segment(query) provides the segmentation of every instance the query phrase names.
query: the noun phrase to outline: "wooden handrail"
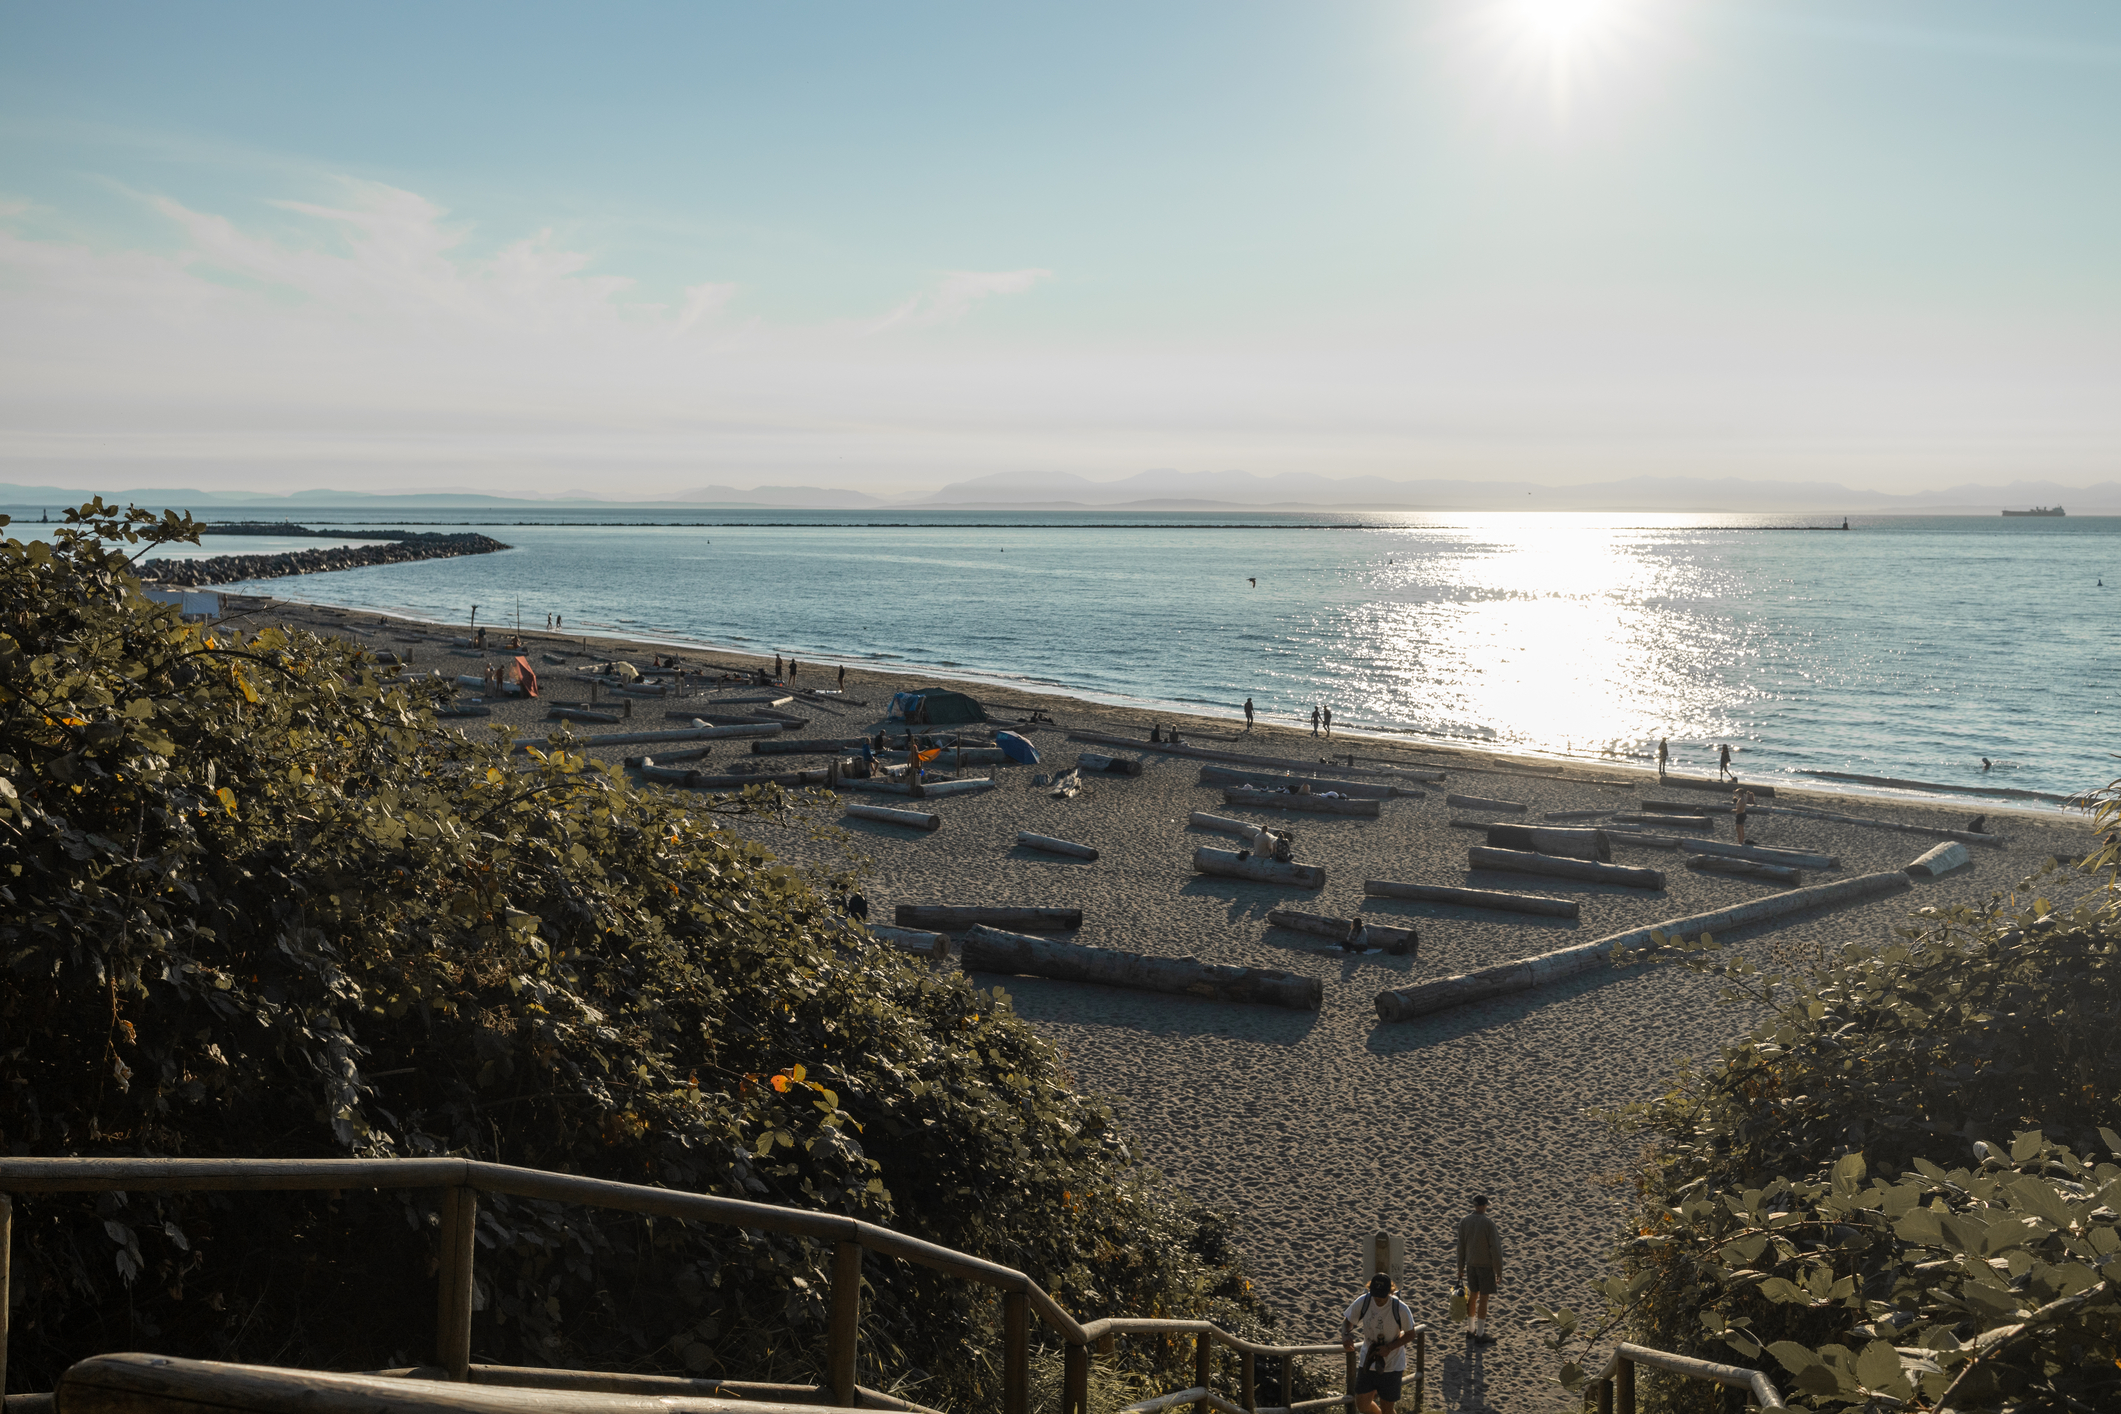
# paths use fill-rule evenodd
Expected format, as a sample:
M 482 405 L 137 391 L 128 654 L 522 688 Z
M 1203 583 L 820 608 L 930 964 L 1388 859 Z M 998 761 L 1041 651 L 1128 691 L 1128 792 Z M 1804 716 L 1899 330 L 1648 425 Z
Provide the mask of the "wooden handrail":
M 1599 1414 L 1636 1414 L 1635 1366 L 1647 1366 L 1692 1379 L 1746 1389 L 1754 1405 L 1763 1410 L 1784 1410 L 1786 1406 L 1772 1381 L 1762 1371 L 1673 1354 L 1630 1343 L 1619 1344 L 1604 1369 L 1587 1387 L 1596 1393 Z
M 859 1336 L 860 1256 L 865 1251 L 895 1257 L 1001 1290 L 1005 1305 L 1004 1414 L 1024 1414 L 1028 1399 L 1028 1320 L 1033 1312 L 1069 1347 L 1062 1414 L 1084 1414 L 1088 1346 L 1113 1335 L 1192 1335 L 1202 1342 L 1196 1361 L 1204 1369 L 1208 1342 L 1226 1347 L 1244 1357 L 1244 1396 L 1250 1401 L 1252 1361 L 1259 1356 L 1287 1358 L 1338 1353 L 1340 1344 L 1268 1345 L 1243 1339 L 1207 1321 L 1116 1317 L 1081 1324 L 1026 1273 L 873 1224 L 835 1214 L 464 1159 L 316 1159 L 0 1158 L 0 1294 L 5 1292 L 9 1274 L 10 1193 L 122 1191 L 290 1191 L 444 1189 L 443 1257 L 438 1278 L 437 1366 L 457 1382 L 476 1382 L 469 1354 L 477 1194 L 487 1193 L 785 1233 L 835 1245 L 825 1396 L 844 1408 L 868 1402 L 854 1380 Z M 0 1382 L 4 1382 L 7 1359 L 7 1308 L 0 1301 Z M 1236 1409 L 1229 1402 L 1203 1396 L 1190 1402 Z M 1347 1396 L 1309 1403 L 1323 1408 Z

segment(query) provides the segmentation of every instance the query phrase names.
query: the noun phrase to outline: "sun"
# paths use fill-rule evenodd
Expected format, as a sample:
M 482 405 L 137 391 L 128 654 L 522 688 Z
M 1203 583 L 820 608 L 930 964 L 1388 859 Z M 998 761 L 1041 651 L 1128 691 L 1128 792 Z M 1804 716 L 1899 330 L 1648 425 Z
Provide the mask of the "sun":
M 1557 119 L 1566 119 L 1587 87 L 1609 78 L 1655 44 L 1650 12 L 1659 0 L 1489 0 L 1476 21 L 1485 44 L 1507 70 L 1544 93 Z
M 1609 38 L 1624 24 L 1627 7 L 1623 0 L 1511 0 L 1508 19 L 1532 42 L 1558 49 L 1593 43 Z

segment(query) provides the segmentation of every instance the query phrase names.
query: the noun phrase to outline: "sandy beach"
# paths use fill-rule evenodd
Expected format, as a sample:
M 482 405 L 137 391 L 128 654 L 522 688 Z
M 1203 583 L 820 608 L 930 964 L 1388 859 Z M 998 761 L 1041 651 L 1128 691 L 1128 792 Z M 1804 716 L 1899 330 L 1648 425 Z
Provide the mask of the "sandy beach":
M 1430 1344 L 1431 1404 L 1453 1410 L 1545 1411 L 1577 1407 L 1551 1380 L 1557 1363 L 1528 1326 L 1533 1303 L 1583 1306 L 1615 1236 L 1630 1148 L 1591 1113 L 1656 1094 L 1677 1068 L 1745 1028 L 1750 1016 L 1717 1003 L 1715 983 L 1666 966 L 1597 971 L 1563 984 L 1406 1023 L 1381 1024 L 1372 1001 L 1379 989 L 1449 975 L 1760 897 L 1782 885 L 1687 870 L 1681 854 L 1616 844 L 1613 862 L 1665 870 L 1664 891 L 1467 871 L 1467 849 L 1485 837 L 1450 825 L 1453 817 L 1535 824 L 1545 812 L 1623 809 L 1648 798 L 1728 796 L 1657 787 L 1655 773 L 1616 763 L 1530 760 L 1371 738 L 1317 741 L 1306 727 L 1195 719 L 966 684 L 998 725 L 1029 735 L 1046 758 L 1042 766 L 994 768 L 995 790 L 922 804 L 944 818 L 934 834 L 851 820 L 846 826 L 872 864 L 871 919 L 887 923 L 898 903 L 1049 905 L 1083 909 L 1082 944 L 1287 969 L 1323 979 L 1325 1004 L 1316 1014 L 1018 977 L 986 978 L 1063 1051 L 1080 1086 L 1112 1096 L 1125 1111 L 1143 1157 L 1204 1202 L 1238 1212 L 1252 1269 L 1293 1339 L 1329 1339 L 1364 1273 L 1358 1244 L 1379 1226 L 1406 1238 L 1402 1294 L 1439 1331 Z M 1899 895 L 1752 929 L 1734 938 L 1756 957 L 1812 955 L 1850 942 L 1882 940 L 1915 907 L 1975 900 L 2014 885 L 2052 856 L 2081 856 L 2092 842 L 2083 818 L 1986 809 L 2003 846 L 1971 845 L 1972 866 Z M 1201 762 L 1157 753 L 1146 741 L 1152 722 L 1176 722 L 1192 744 L 1307 759 L 1352 752 L 1363 766 L 1395 763 L 1450 773 L 1423 797 L 1385 800 L 1378 819 L 1283 814 L 1224 805 L 1221 788 L 1198 784 Z M 1475 1193 L 1489 1193 L 1507 1250 L 1492 1347 L 1469 1347 L 1446 1323 L 1453 1225 Z M 274 602 L 231 601 L 243 625 L 285 622 L 354 637 L 425 672 L 480 673 L 462 631 Z M 1250 818 L 1295 832 L 1297 859 L 1328 869 L 1323 891 L 1195 875 L 1193 848 L 1230 840 L 1187 825 L 1191 810 Z M 1877 828 L 1768 814 L 1753 821 L 1752 842 L 1838 855 L 1841 868 L 1808 875 L 1808 883 L 1903 867 L 1936 841 Z M 475 733 L 497 723 L 542 737 L 548 702 L 585 700 L 573 670 L 630 645 L 526 633 L 543 684 L 540 702 L 511 701 L 458 724 Z M 1366 878 L 1531 891 L 1580 901 L 1581 918 L 1570 921 L 1362 897 Z M 1328 940 L 1267 925 L 1275 907 L 1419 926 L 1417 955 L 1344 955 Z M 894 691 L 941 680 L 848 668 L 843 703 L 790 708 L 811 719 L 801 736 L 848 736 L 872 728 Z M 1074 764 L 1079 729 L 1140 740 L 1141 776 L 1093 776 L 1073 800 L 1032 785 L 1033 774 Z M 1802 791 L 1778 779 L 1776 801 L 1907 823 L 1963 827 L 1972 810 Z M 582 736 L 654 729 L 690 698 L 636 702 L 629 724 L 574 728 Z M 1063 837 L 1102 851 L 1092 863 L 1017 847 L 1019 829 Z M 752 823 L 748 832 L 791 858 L 820 849 L 805 831 Z M 1448 809 L 1445 791 L 1522 802 L 1522 816 Z M 757 760 L 737 741 L 716 743 L 701 768 Z M 679 648 L 684 663 L 754 663 L 733 653 Z M 796 688 L 833 686 L 832 667 L 806 664 Z M 823 764 L 824 757 L 781 758 L 778 769 Z M 1731 839 L 1729 817 L 1714 817 L 1712 838 Z M 654 746 L 597 751 L 611 760 Z M 1054 720 L 1022 723 L 1034 705 Z M 668 650 L 632 644 L 628 658 Z M 540 662 L 565 647 L 568 666 Z

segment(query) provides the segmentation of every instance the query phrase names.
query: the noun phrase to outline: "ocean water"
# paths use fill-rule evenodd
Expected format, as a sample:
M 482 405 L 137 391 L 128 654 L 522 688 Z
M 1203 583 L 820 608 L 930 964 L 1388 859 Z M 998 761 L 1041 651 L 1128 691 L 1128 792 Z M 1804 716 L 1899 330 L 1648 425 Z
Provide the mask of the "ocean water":
M 577 510 L 529 524 L 470 515 L 458 521 L 515 546 L 509 553 L 252 583 L 255 593 L 454 622 L 542 625 L 550 611 L 583 630 L 940 674 L 1234 716 L 1248 695 L 1266 718 L 1307 722 L 1313 704 L 1329 705 L 1339 727 L 1574 756 L 1647 757 L 1669 737 L 1677 770 L 1712 771 L 1717 743 L 1732 743 L 1742 772 L 1768 777 L 1824 772 L 2066 796 L 2120 776 L 2121 518 L 1855 518 L 1846 532 L 1826 517 L 1545 514 L 691 513 L 701 524 L 556 523 Z

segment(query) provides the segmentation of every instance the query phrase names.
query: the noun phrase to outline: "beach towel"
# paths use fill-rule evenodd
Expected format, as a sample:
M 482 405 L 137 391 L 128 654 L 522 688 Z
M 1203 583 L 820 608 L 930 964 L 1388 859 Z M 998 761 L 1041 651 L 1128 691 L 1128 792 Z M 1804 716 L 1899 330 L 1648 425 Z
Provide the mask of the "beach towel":
M 537 697 L 537 677 L 526 657 L 516 656 L 514 662 L 519 682 L 524 695 L 531 698 Z

